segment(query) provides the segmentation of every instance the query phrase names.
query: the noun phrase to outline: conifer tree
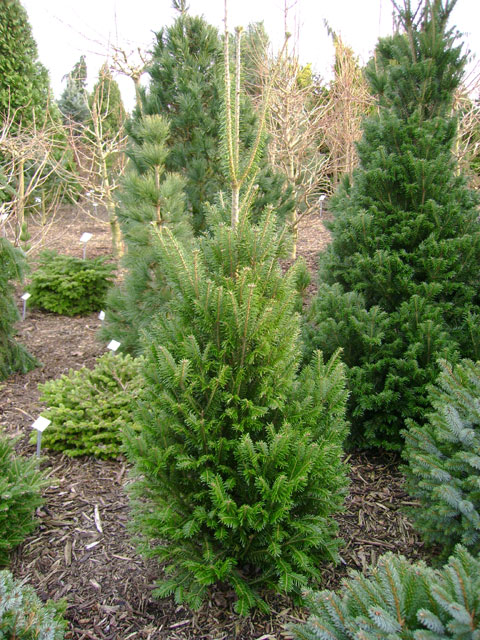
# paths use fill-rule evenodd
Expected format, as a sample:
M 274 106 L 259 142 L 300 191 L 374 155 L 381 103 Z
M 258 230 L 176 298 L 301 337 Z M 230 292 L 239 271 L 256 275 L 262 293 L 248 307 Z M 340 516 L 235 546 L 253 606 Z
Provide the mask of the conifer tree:
M 189 15 L 184 8 L 173 25 L 158 32 L 149 69 L 150 83 L 143 100 L 142 112 L 146 114 L 161 114 L 168 117 L 170 123 L 169 154 L 166 160 L 166 170 L 181 173 L 186 181 L 187 210 L 192 216 L 195 229 L 200 231 L 204 226 L 205 206 L 207 202 L 213 203 L 218 192 L 229 189 L 221 153 L 222 111 L 222 65 L 221 60 L 222 44 L 217 30 L 202 18 Z M 264 158 L 261 169 L 256 178 L 258 189 L 252 204 L 252 214 L 257 217 L 267 204 L 274 204 L 279 216 L 285 216 L 292 206 L 290 191 L 284 183 L 284 178 L 270 170 Z M 248 149 L 253 143 L 257 118 L 248 98 L 242 94 L 242 143 Z
M 87 70 L 85 56 L 82 55 L 79 60 L 74 66 L 71 72 L 64 77 L 66 80 L 66 86 L 58 103 L 65 124 L 73 126 L 76 124 L 85 122 L 88 118 L 89 112 L 87 100 L 86 87 Z
M 178 175 L 166 173 L 165 162 L 168 152 L 166 145 L 169 127 L 165 119 L 158 115 L 146 116 L 135 123 L 133 131 L 134 135 L 127 151 L 130 164 L 120 192 L 117 214 L 127 251 L 122 262 L 127 271 L 124 282 L 109 291 L 105 323 L 100 333 L 101 337 L 107 339 L 113 338 L 121 342 L 121 350 L 137 354 L 140 350 L 140 331 L 149 325 L 154 316 L 160 311 L 170 295 L 166 280 L 158 260 L 157 250 L 153 242 L 153 233 L 161 227 L 169 227 L 176 236 L 187 245 L 193 234 L 189 219 L 185 216 L 184 182 Z
M 340 594 L 329 591 L 309 594 L 308 598 L 311 614 L 307 622 L 294 625 L 291 629 L 295 640 L 412 640 L 474 640 L 480 636 L 480 561 L 459 544 L 448 563 L 438 571 L 434 571 L 422 562 L 411 564 L 406 558 L 389 553 L 380 558 L 376 567 L 370 567 L 368 576 L 353 571 L 349 578 L 344 580 Z
M 104 63 L 100 69 L 97 82 L 96 82 L 88 99 L 89 110 L 88 127 L 94 126 L 93 118 L 98 118 L 102 124 L 102 137 L 106 140 L 111 140 L 116 138 L 118 131 L 124 127 L 127 115 L 123 103 L 120 91 L 118 84 L 113 77 L 108 64 Z
M 283 275 L 277 261 L 286 254 L 285 232 L 279 234 L 275 216 L 270 207 L 257 227 L 247 219 L 256 159 L 262 133 L 260 129 L 250 156 L 242 157 L 238 140 L 240 104 L 228 81 L 225 96 L 226 143 L 231 182 L 231 207 L 222 200 L 209 210 L 209 234 L 186 248 L 167 227 L 158 229 L 158 259 L 173 294 L 146 334 L 145 347 L 144 385 L 137 422 L 141 432 L 126 431 L 126 451 L 134 464 L 132 488 L 134 527 L 148 556 L 167 561 L 156 595 L 174 594 L 177 601 L 198 607 L 214 583 L 228 583 L 238 595 L 236 610 L 243 614 L 253 607 L 267 608 L 261 592 L 267 588 L 297 594 L 309 579 L 319 579 L 319 561 L 336 557 L 337 527 L 332 516 L 341 506 L 346 483 L 346 467 L 342 461 L 342 443 L 346 433 L 344 415 L 346 396 L 343 369 L 336 354 L 327 364 L 317 352 L 308 367 L 299 375 L 299 317 L 296 312 L 295 268 Z
M 457 124 L 451 114 L 453 92 L 460 82 L 465 61 L 454 30 L 446 26 L 457 0 L 424 0 L 414 13 L 408 0 L 398 14 L 404 31 L 381 41 L 367 70 L 370 85 L 378 100 L 378 113 L 365 121 L 363 137 L 358 146 L 360 166 L 354 173 L 352 183 L 347 178 L 330 204 L 335 217 L 331 225 L 332 243 L 320 260 L 322 285 L 310 315 L 309 345 L 330 352 L 342 346 L 350 373 L 352 433 L 354 442 L 366 446 L 399 447 L 405 418 L 423 421 L 427 403 L 426 385 L 437 377 L 437 358 L 478 357 L 480 344 L 478 327 L 480 259 L 480 233 L 476 198 L 458 172 L 452 152 Z
M 0 4 L 0 113 L 3 119 L 8 113 L 18 124 L 21 120 L 25 127 L 35 119 L 39 125 L 44 119 L 50 94 L 48 73 L 43 65 L 39 62 L 37 47 L 32 34 L 26 11 L 19 0 L 3 0 Z
M 14 294 L 13 280 L 21 280 L 25 267 L 25 259 L 21 250 L 14 248 L 6 238 L 0 237 L 0 379 L 4 379 L 13 373 L 19 371 L 24 373 L 35 367 L 39 363 L 14 339 L 15 333 L 14 325 L 20 318 L 13 294 Z
M 441 362 L 441 372 L 436 385 L 430 388 L 429 395 L 433 409 L 426 424 L 421 426 L 411 421 L 405 434 L 405 447 L 404 454 L 409 464 L 405 469 L 408 493 L 420 501 L 420 506 L 411 508 L 410 513 L 415 525 L 427 541 L 441 544 L 444 554 L 450 553 L 457 542 L 461 543 L 474 553 L 480 553 L 480 363 L 465 360 L 453 368 L 446 362 Z

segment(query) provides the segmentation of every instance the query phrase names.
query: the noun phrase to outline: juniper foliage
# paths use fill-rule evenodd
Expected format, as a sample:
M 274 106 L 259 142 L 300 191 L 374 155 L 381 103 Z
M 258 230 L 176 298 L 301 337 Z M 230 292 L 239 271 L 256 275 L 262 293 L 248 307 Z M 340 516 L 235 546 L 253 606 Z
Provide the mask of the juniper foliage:
M 296 640 L 349 640 L 353 639 L 400 640 L 463 640 L 480 638 L 480 561 L 458 544 L 448 563 L 439 571 L 432 570 L 423 563 L 411 564 L 406 558 L 389 553 L 380 558 L 377 567 L 370 569 L 369 575 L 365 576 L 359 572 L 352 572 L 349 579 L 344 579 L 340 595 L 330 591 L 310 593 L 308 599 L 311 615 L 307 622 L 295 625 L 291 629 Z
M 451 111 L 453 92 L 460 82 L 465 60 L 455 32 L 447 24 L 457 0 L 424 0 L 415 13 L 407 1 L 399 17 L 404 32 L 378 41 L 375 58 L 366 69 L 370 85 L 378 100 L 378 113 L 365 121 L 363 137 L 358 146 L 360 165 L 351 183 L 347 178 L 330 203 L 335 216 L 331 225 L 332 242 L 320 260 L 321 287 L 306 329 L 308 349 L 320 348 L 328 354 L 342 346 L 349 369 L 352 442 L 357 445 L 399 448 L 405 418 L 421 421 L 427 408 L 426 387 L 438 376 L 437 358 L 479 357 L 479 318 L 480 234 L 476 196 L 468 188 L 458 171 L 452 151 L 457 125 Z
M 121 432 L 125 425 L 134 425 L 134 408 L 141 386 L 140 367 L 141 359 L 134 359 L 129 355 L 105 353 L 97 362 L 93 369 L 83 368 L 77 371 L 70 370 L 68 374 L 39 385 L 42 400 L 48 405 L 44 415 L 52 421 L 49 427 L 43 434 L 42 446 L 62 452 L 71 457 L 90 455 L 105 459 L 118 456 L 121 452 L 122 439 Z
M 238 593 L 237 610 L 243 615 L 256 606 L 267 609 L 260 593 L 267 588 L 295 594 L 310 580 L 320 579 L 319 563 L 324 559 L 334 559 L 339 542 L 333 514 L 341 508 L 346 484 L 346 466 L 342 461 L 342 443 L 347 431 L 344 415 L 346 396 L 343 368 L 336 353 L 326 364 L 317 352 L 308 367 L 299 375 L 299 319 L 293 308 L 296 303 L 295 270 L 282 274 L 277 259 L 285 253 L 285 244 L 277 235 L 275 217 L 270 210 L 258 227 L 242 216 L 234 228 L 225 223 L 231 212 L 216 212 L 223 222 L 209 220 L 211 235 L 197 242 L 193 251 L 182 246 L 168 229 L 159 229 L 159 258 L 174 293 L 164 312 L 157 317 L 145 341 L 145 386 L 137 419 L 141 427 L 140 435 L 128 429 L 125 447 L 134 466 L 132 489 L 134 526 L 146 554 L 167 563 L 155 594 L 162 596 L 174 593 L 176 600 L 197 608 L 214 583 L 227 583 Z
M 21 543 L 36 526 L 34 518 L 35 509 L 42 504 L 41 489 L 48 484 L 46 480 L 39 470 L 35 459 L 29 459 L 21 457 L 15 455 L 11 441 L 5 436 L 0 434 L 0 566 L 6 566 L 8 562 L 8 555 L 11 550 Z
M 137 354 L 141 351 L 140 332 L 149 326 L 152 319 L 163 307 L 170 295 L 169 289 L 158 260 L 156 247 L 153 238 L 156 229 L 168 226 L 183 243 L 188 244 L 193 236 L 190 221 L 185 213 L 184 181 L 177 175 L 165 172 L 165 162 L 168 154 L 167 145 L 169 126 L 164 117 L 157 116 L 146 116 L 134 125 L 135 136 L 131 139 L 127 153 L 130 161 L 128 173 L 121 188 L 117 213 L 127 251 L 122 263 L 128 271 L 121 285 L 111 288 L 108 294 L 105 322 L 100 332 L 101 339 L 117 339 L 121 344 L 122 351 Z
M 22 280 L 26 265 L 26 261 L 23 253 L 20 249 L 14 248 L 6 238 L 0 237 L 0 380 L 6 378 L 13 373 L 18 371 L 25 373 L 33 368 L 38 364 L 35 358 L 28 353 L 23 346 L 16 341 L 14 325 L 20 318 L 14 296 L 13 280 Z
M 436 386 L 432 386 L 429 391 L 429 399 L 433 409 L 425 425 L 419 425 L 411 420 L 406 426 L 404 455 L 409 464 L 405 468 L 408 493 L 420 501 L 419 507 L 411 509 L 410 514 L 415 524 L 428 542 L 440 543 L 445 553 L 449 553 L 458 541 L 477 555 L 480 551 L 480 364 L 465 360 L 453 368 L 445 360 L 440 363 L 441 372 Z

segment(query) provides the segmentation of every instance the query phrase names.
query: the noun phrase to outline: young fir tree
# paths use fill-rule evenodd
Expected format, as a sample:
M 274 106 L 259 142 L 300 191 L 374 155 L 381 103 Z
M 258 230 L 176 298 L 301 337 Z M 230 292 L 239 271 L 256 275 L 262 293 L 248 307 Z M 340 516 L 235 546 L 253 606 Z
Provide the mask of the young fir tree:
M 332 243 L 321 258 L 321 287 L 311 311 L 307 332 L 309 348 L 318 347 L 329 353 L 342 346 L 349 371 L 353 441 L 364 446 L 399 447 L 405 417 L 422 421 L 428 404 L 426 385 L 433 382 L 438 372 L 437 357 L 480 356 L 478 283 L 480 275 L 480 232 L 476 199 L 457 170 L 452 151 L 456 130 L 455 119 L 451 116 L 452 96 L 460 81 L 465 60 L 455 32 L 446 25 L 457 0 L 424 0 L 415 14 L 407 0 L 398 17 L 405 31 L 380 41 L 367 73 L 372 90 L 378 97 L 378 113 L 365 122 L 363 138 L 358 147 L 360 166 L 354 173 L 352 182 L 346 180 L 332 201 Z
M 25 259 L 22 251 L 14 248 L 6 238 L 0 237 L 0 379 L 4 379 L 13 373 L 19 371 L 24 373 L 33 368 L 39 363 L 29 354 L 22 345 L 16 342 L 14 325 L 20 318 L 14 296 L 14 288 L 11 280 L 22 280 L 25 267 Z
M 3 117 L 9 114 L 18 124 L 21 120 L 24 126 L 32 122 L 34 117 L 38 125 L 44 120 L 50 94 L 48 73 L 38 59 L 38 53 L 26 12 L 19 0 L 3 0 L 0 4 L 0 113 Z
M 420 501 L 420 506 L 409 510 L 415 526 L 421 531 L 427 541 L 441 544 L 445 555 L 451 552 L 455 544 L 460 542 L 477 555 L 480 551 L 480 363 L 465 360 L 453 368 L 445 362 L 441 362 L 441 373 L 436 386 L 432 386 L 428 394 L 434 411 L 428 415 L 429 421 L 422 426 L 410 421 L 405 435 L 405 456 L 409 464 L 405 469 L 408 493 Z
M 132 139 L 127 152 L 130 162 L 129 168 L 120 191 L 117 214 L 127 251 L 122 262 L 127 271 L 123 284 L 110 289 L 107 300 L 106 319 L 100 333 L 101 337 L 108 340 L 114 338 L 120 342 L 122 350 L 136 354 L 140 351 L 140 331 L 149 325 L 153 318 L 161 309 L 171 294 L 161 267 L 153 237 L 159 228 L 167 227 L 187 246 L 193 235 L 191 224 L 185 213 L 184 182 L 178 175 L 166 173 L 165 163 L 168 152 L 166 145 L 169 133 L 169 126 L 164 118 L 157 116 L 146 116 L 134 124 Z
M 93 88 L 91 93 L 88 98 L 88 102 L 90 114 L 87 123 L 88 128 L 95 129 L 95 118 L 101 122 L 101 132 L 102 138 L 106 141 L 115 139 L 119 132 L 125 125 L 127 115 L 123 103 L 120 91 L 118 84 L 113 77 L 108 64 L 104 63 L 99 71 L 98 79 Z
M 168 117 L 170 123 L 169 154 L 166 160 L 166 170 L 180 173 L 186 180 L 187 211 L 192 215 L 195 230 L 204 229 L 205 206 L 207 202 L 213 203 L 218 192 L 229 188 L 223 170 L 221 150 L 222 110 L 222 65 L 221 58 L 222 42 L 217 30 L 202 18 L 190 16 L 184 7 L 173 25 L 157 33 L 150 70 L 150 84 L 143 100 L 142 112 L 146 114 L 161 114 Z M 267 203 L 274 205 L 279 216 L 284 217 L 292 206 L 289 189 L 285 187 L 284 178 L 271 170 L 263 158 L 256 180 L 258 187 L 252 206 L 252 215 L 258 216 Z M 242 142 L 247 149 L 253 144 L 256 128 L 256 116 L 248 98 L 242 94 Z M 142 116 L 138 110 L 136 117 Z
M 342 461 L 342 443 L 346 433 L 344 415 L 346 396 L 343 369 L 336 354 L 326 365 L 317 352 L 308 367 L 299 375 L 299 316 L 293 311 L 296 301 L 295 270 L 283 274 L 277 260 L 286 253 L 285 235 L 278 234 L 275 216 L 270 207 L 257 227 L 249 221 L 248 211 L 257 143 L 250 157 L 241 157 L 238 135 L 239 105 L 227 89 L 225 106 L 232 204 L 210 209 L 209 235 L 194 242 L 194 248 L 183 246 L 168 228 L 158 229 L 158 257 L 173 293 L 164 313 L 158 315 L 145 340 L 144 386 L 137 421 L 142 431 L 126 433 L 126 450 L 134 465 L 132 486 L 134 527 L 148 556 L 166 561 L 165 574 L 155 593 L 161 597 L 173 593 L 177 601 L 198 607 L 214 583 L 226 583 L 238 593 L 237 612 L 246 613 L 253 606 L 267 607 L 260 593 L 267 588 L 296 593 L 310 580 L 320 578 L 319 562 L 336 557 L 337 526 L 332 516 L 341 507 L 346 483 L 346 466 Z
M 76 123 L 82 123 L 88 120 L 89 113 L 86 90 L 87 68 L 85 58 L 82 54 L 79 60 L 74 66 L 71 72 L 64 77 L 66 80 L 66 86 L 58 103 L 58 105 L 63 117 L 64 123 L 74 127 Z

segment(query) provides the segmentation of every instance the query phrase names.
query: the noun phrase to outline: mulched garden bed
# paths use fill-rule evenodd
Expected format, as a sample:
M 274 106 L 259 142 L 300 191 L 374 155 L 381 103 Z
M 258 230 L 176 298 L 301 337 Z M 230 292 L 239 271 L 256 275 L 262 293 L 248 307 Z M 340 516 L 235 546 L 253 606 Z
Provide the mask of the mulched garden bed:
M 42 468 L 47 469 L 51 484 L 45 492 L 45 504 L 38 512 L 38 528 L 12 555 L 11 569 L 16 577 L 28 579 L 42 599 L 65 597 L 68 602 L 67 617 L 70 624 L 66 637 L 77 640 L 184 640 L 201 639 L 278 640 L 289 637 L 284 625 L 305 618 L 307 612 L 281 597 L 271 597 L 271 614 L 242 618 L 234 613 L 234 593 L 220 589 L 214 590 L 211 598 L 198 613 L 176 604 L 172 598 L 158 601 L 150 596 L 160 569 L 137 555 L 128 531 L 128 501 L 124 488 L 128 481 L 128 466 L 124 460 L 101 461 L 90 458 L 71 459 L 62 455 L 43 450 Z M 399 552 L 413 559 L 425 555 L 422 543 L 403 513 L 403 508 L 411 504 L 403 489 L 397 456 L 355 452 L 348 455 L 346 461 L 351 467 L 351 486 L 344 513 L 339 516 L 340 534 L 345 543 L 341 551 L 341 563 L 335 567 L 328 565 L 324 568 L 324 588 L 335 588 L 349 568 L 363 570 L 386 551 Z M 93 367 L 97 357 L 105 352 L 105 346 L 95 338 L 100 324 L 97 313 L 82 318 L 72 318 L 28 310 L 26 320 L 18 325 L 19 339 L 43 364 L 27 375 L 15 375 L 0 385 L 0 422 L 9 434 L 18 436 L 17 450 L 26 456 L 35 455 L 35 444 L 30 443 L 31 424 L 45 407 L 39 400 L 38 383 L 60 376 L 71 368 Z M 110 247 L 108 227 L 67 208 L 49 235 L 49 245 L 64 253 L 81 256 L 80 236 L 85 230 L 95 234 L 87 247 L 89 257 L 108 254 Z M 314 272 L 317 252 L 328 242 L 328 233 L 319 217 L 301 224 L 299 251 Z

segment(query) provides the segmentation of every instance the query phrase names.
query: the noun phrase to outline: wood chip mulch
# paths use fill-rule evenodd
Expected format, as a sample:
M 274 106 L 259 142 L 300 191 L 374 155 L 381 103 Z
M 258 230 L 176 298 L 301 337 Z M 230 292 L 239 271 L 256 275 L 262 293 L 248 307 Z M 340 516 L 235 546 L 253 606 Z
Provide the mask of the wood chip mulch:
M 128 466 L 124 460 L 101 461 L 90 458 L 71 459 L 63 455 L 44 451 L 42 465 L 52 482 L 45 492 L 45 505 L 37 511 L 38 527 L 12 555 L 11 569 L 16 577 L 28 579 L 42 598 L 67 598 L 69 628 L 66 638 L 77 640 L 279 640 L 290 637 L 284 625 L 306 618 L 308 612 L 294 605 L 287 598 L 273 597 L 270 601 L 272 612 L 268 617 L 257 613 L 244 619 L 234 613 L 234 594 L 217 588 L 200 611 L 194 612 L 175 603 L 172 598 L 159 601 L 150 596 L 160 569 L 138 555 L 128 532 L 128 500 L 124 489 L 128 479 Z M 403 513 L 403 508 L 411 503 L 403 488 L 398 458 L 393 455 L 353 452 L 346 459 L 350 467 L 351 484 L 344 512 L 337 518 L 344 543 L 339 566 L 324 566 L 324 588 L 336 588 L 349 569 L 364 570 L 386 551 L 399 552 L 414 560 L 426 555 L 420 539 Z M 19 324 L 19 339 L 43 364 L 26 375 L 14 375 L 0 386 L 0 423 L 8 433 L 19 437 L 17 448 L 20 453 L 30 456 L 35 454 L 35 445 L 30 443 L 31 424 L 45 407 L 39 399 L 38 383 L 57 377 L 71 368 L 91 367 L 106 348 L 96 338 L 99 321 L 96 313 L 86 317 L 72 318 L 29 310 L 25 321 Z M 316 267 L 316 253 L 329 240 L 320 218 L 302 224 L 299 249 L 313 272 Z M 70 212 L 54 240 L 62 251 L 79 255 L 78 238 L 83 231 L 89 231 L 83 218 Z M 108 228 L 100 226 L 88 249 L 94 254 L 105 254 L 109 251 Z

